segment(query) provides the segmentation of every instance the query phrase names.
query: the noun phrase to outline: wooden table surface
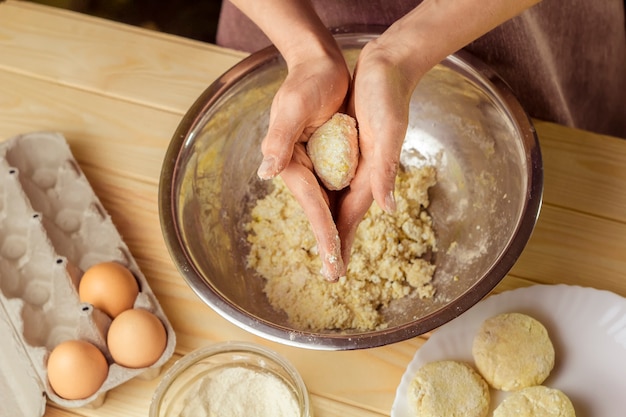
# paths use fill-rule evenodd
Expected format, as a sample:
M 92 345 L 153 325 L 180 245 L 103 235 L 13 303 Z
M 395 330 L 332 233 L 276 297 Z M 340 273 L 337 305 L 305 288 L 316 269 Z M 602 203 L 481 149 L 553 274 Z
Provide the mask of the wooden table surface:
M 0 3 L 0 140 L 31 131 L 58 131 L 65 135 L 75 156 L 136 259 L 177 333 L 177 349 L 171 361 L 198 347 L 222 340 L 245 340 L 260 343 L 280 352 L 297 367 L 311 393 L 315 416 L 388 416 L 401 376 L 416 350 L 427 340 L 427 335 L 381 348 L 344 352 L 322 352 L 290 347 L 257 338 L 222 319 L 194 295 L 174 266 L 162 238 L 157 207 L 158 184 L 162 160 L 173 132 L 191 103 L 212 81 L 246 55 L 211 45 L 30 3 L 11 1 Z M 626 297 L 626 141 L 535 120 L 545 164 L 544 203 L 536 229 L 521 258 L 494 292 L 537 284 L 563 283 L 605 289 Z M 110 391 L 100 408 L 63 409 L 49 402 L 46 417 L 92 416 L 97 417 L 147 416 L 150 400 L 159 378 L 148 381 L 134 379 Z

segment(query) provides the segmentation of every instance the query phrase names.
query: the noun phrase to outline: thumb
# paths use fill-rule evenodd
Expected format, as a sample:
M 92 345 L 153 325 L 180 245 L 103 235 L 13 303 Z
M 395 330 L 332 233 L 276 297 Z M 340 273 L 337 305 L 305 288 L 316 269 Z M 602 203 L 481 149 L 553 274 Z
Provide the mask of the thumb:
M 275 96 L 271 107 L 268 131 L 261 144 L 261 149 L 263 156 L 263 160 L 257 172 L 258 176 L 262 179 L 271 179 L 281 173 L 288 165 L 292 157 L 295 143 L 301 139 L 304 130 L 308 122 L 310 114 L 299 93 L 291 93 L 286 82 Z

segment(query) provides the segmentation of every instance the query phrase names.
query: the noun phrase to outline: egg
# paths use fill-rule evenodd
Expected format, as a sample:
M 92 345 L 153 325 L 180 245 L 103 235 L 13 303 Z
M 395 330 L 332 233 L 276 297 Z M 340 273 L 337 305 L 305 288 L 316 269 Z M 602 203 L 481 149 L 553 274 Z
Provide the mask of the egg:
M 79 295 L 81 302 L 89 303 L 102 311 L 112 318 L 114 318 L 122 312 L 133 307 L 136 298 L 139 292 L 139 287 L 136 279 L 130 270 L 124 266 L 116 262 L 105 262 L 94 265 L 85 271 L 79 283 Z
M 89 397 L 97 392 L 108 376 L 108 366 L 105 356 L 95 345 L 83 340 L 68 340 L 57 345 L 50 354 L 47 363 L 48 380 L 55 393 L 61 397 L 70 400 L 83 399 Z
M 121 312 L 112 322 L 107 333 L 107 343 L 111 356 L 116 363 L 129 368 L 138 368 L 147 367 L 155 363 L 161 356 L 166 348 L 167 336 L 164 325 L 156 315 L 144 309 L 132 309 Z

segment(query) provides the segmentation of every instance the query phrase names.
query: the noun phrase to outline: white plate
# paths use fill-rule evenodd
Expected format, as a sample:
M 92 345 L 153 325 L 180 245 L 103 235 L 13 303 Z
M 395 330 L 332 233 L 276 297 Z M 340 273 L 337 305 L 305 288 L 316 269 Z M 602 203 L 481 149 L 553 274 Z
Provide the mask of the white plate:
M 406 394 L 411 380 L 418 369 L 427 362 L 446 359 L 465 361 L 473 365 L 471 349 L 474 336 L 485 319 L 504 312 L 518 312 L 527 314 L 541 321 L 548 330 L 556 352 L 555 368 L 544 384 L 561 390 L 567 394 L 574 404 L 577 417 L 624 417 L 626 404 L 626 299 L 607 291 L 564 285 L 538 285 L 509 291 L 491 296 L 477 304 L 459 317 L 439 328 L 416 353 L 401 379 L 391 411 L 391 417 L 415 417 L 409 407 Z M 492 409 L 504 399 L 506 394 L 492 389 Z

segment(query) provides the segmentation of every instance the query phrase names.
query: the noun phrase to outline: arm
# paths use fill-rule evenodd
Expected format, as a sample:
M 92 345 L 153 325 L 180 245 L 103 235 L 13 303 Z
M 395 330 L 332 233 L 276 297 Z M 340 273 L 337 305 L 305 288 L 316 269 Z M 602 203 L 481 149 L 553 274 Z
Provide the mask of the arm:
M 296 64 L 298 60 L 307 59 L 309 54 L 322 55 L 326 52 L 338 49 L 331 35 L 319 18 L 310 2 L 306 0 L 231 0 L 231 2 L 252 20 L 268 37 L 290 64 Z
M 355 71 L 349 111 L 358 120 L 361 157 L 358 170 L 349 190 L 342 200 L 337 217 L 337 227 L 342 240 L 344 261 L 347 262 L 356 227 L 374 199 L 380 207 L 389 212 L 395 211 L 394 185 L 402 144 L 406 133 L 409 102 L 416 86 L 423 75 L 447 56 L 540 1 L 538 0 L 424 0 L 421 4 L 391 26 L 377 39 L 367 44 L 360 54 Z
M 285 58 L 289 71 L 287 78 L 277 93 L 272 105 L 268 132 L 261 145 L 264 158 L 258 173 L 260 177 L 268 179 L 280 174 L 305 211 L 317 239 L 326 277 L 333 280 L 344 274 L 357 226 L 374 199 L 385 211 L 395 211 L 394 184 L 402 144 L 406 132 L 409 101 L 418 82 L 425 73 L 444 58 L 540 0 L 425 0 L 408 14 L 396 22 L 376 40 L 366 45 L 360 55 L 355 72 L 348 112 L 358 120 L 361 157 L 356 175 L 349 188 L 338 197 L 333 214 L 330 210 L 329 196 L 317 181 L 303 146 L 309 135 L 343 105 L 350 77 L 339 49 L 308 1 L 282 0 L 234 0 L 235 4 L 263 30 Z
M 289 74 L 273 102 L 269 130 L 263 145 L 264 160 L 259 171 L 260 177 L 266 179 L 278 175 L 289 163 L 293 146 L 303 133 L 308 134 L 323 123 L 343 104 L 350 80 L 350 76 L 341 52 L 333 37 L 319 18 L 310 2 L 305 0 L 235 0 L 231 2 L 257 24 L 277 48 L 287 63 Z M 327 109 L 320 113 L 321 108 Z
M 333 282 L 346 272 L 341 254 L 340 239 L 330 207 L 330 196 L 318 181 L 313 172 L 312 164 L 306 153 L 304 145 L 313 131 L 327 120 L 344 105 L 350 81 L 350 75 L 341 51 L 330 32 L 324 26 L 309 1 L 283 0 L 236 0 L 232 2 L 259 26 L 275 45 L 287 63 L 288 75 L 275 96 L 271 107 L 268 131 L 262 143 L 263 161 L 258 171 L 259 178 L 270 179 L 280 174 L 302 207 L 310 222 L 318 244 L 318 248 L 323 265 L 322 274 Z

